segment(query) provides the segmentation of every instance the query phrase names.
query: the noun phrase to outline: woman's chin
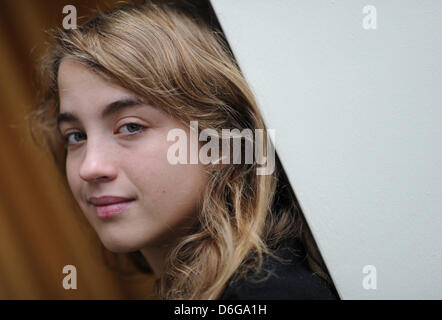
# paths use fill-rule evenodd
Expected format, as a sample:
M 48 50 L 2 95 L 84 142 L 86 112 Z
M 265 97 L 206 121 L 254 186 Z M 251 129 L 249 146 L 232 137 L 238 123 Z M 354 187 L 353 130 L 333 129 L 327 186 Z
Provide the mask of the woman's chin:
M 143 246 L 134 241 L 130 241 L 127 237 L 119 238 L 106 236 L 102 236 L 100 235 L 101 242 L 102 242 L 105 248 L 114 253 L 127 253 L 137 251 Z

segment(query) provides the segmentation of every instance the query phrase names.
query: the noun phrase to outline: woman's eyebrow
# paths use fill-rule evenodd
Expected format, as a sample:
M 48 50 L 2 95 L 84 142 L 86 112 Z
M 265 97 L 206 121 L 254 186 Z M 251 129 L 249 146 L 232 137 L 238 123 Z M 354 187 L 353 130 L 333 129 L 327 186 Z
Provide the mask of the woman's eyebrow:
M 125 98 L 113 102 L 107 105 L 104 109 L 102 113 L 102 118 L 106 118 L 123 110 L 126 109 L 141 105 L 148 104 L 148 102 L 142 99 L 138 98 Z M 69 112 L 64 113 L 60 113 L 57 117 L 57 127 L 60 128 L 61 123 L 68 122 L 79 122 L 79 119 L 73 114 Z
M 116 113 L 120 112 L 124 109 L 125 109 L 145 104 L 149 104 L 147 102 L 139 98 L 127 98 L 119 100 L 118 100 L 106 106 L 102 113 L 102 118 L 105 118 Z

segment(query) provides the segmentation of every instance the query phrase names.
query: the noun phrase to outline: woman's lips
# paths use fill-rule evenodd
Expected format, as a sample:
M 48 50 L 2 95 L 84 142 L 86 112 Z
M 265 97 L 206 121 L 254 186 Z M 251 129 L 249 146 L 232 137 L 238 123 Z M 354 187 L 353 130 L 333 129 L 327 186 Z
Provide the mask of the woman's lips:
M 121 214 L 136 200 L 122 197 L 108 196 L 104 196 L 102 197 L 93 197 L 88 200 L 94 207 L 96 213 L 99 218 L 107 218 L 115 216 Z
M 136 200 L 131 200 L 123 202 L 122 202 L 105 205 L 97 206 L 95 206 L 95 211 L 97 214 L 99 218 L 106 218 L 115 216 L 120 214 L 124 212 L 128 207 L 132 205 L 132 203 Z

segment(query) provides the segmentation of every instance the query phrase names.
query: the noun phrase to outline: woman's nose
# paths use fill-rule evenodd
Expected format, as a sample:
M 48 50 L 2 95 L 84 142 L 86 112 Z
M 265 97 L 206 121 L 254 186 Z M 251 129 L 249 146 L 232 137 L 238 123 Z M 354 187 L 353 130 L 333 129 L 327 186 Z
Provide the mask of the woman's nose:
M 113 162 L 110 152 L 106 152 L 106 147 L 102 144 L 95 145 L 89 144 L 87 147 L 86 154 L 81 165 L 79 174 L 82 179 L 89 182 L 99 180 L 112 180 L 116 178 L 117 174 L 117 169 Z

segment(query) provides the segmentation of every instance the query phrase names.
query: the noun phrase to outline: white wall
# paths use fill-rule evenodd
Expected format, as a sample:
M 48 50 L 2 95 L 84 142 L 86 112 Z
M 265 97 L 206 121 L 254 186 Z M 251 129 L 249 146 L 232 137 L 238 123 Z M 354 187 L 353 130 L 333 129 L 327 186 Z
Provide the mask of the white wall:
M 271 0 L 211 0 L 212 4 L 237 58 L 257 97 L 268 127 L 276 130 L 276 147 L 342 299 L 442 299 L 442 293 L 442 8 L 442 1 L 380 0 L 365 1 Z M 377 10 L 377 30 L 365 30 L 362 26 L 364 5 L 374 5 Z M 377 273 L 377 289 L 367 290 L 362 287 L 364 265 L 375 265 Z

